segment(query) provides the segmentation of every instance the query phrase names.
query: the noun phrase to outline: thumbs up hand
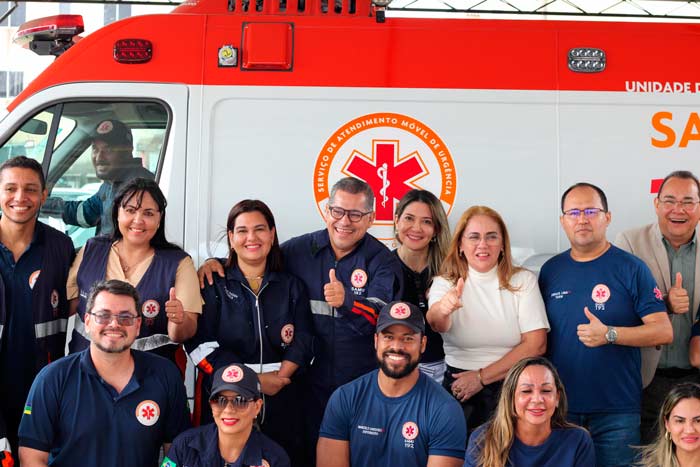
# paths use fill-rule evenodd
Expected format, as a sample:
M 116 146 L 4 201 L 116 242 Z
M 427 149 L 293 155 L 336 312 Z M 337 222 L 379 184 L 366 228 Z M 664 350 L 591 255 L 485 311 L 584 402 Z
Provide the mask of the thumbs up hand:
M 674 285 L 669 289 L 667 299 L 670 310 L 674 313 L 680 314 L 688 312 L 690 304 L 687 290 L 682 287 L 682 274 L 677 271 Z
M 464 279 L 460 277 L 454 287 L 447 292 L 439 302 L 441 314 L 448 316 L 463 306 L 462 301 L 462 297 L 464 286 Z
M 171 286 L 169 293 L 169 300 L 165 304 L 165 308 L 167 317 L 169 322 L 176 324 L 181 324 L 184 322 L 185 314 L 184 308 L 182 302 L 176 297 L 175 288 Z
M 608 344 L 606 337 L 606 334 L 609 328 L 603 323 L 586 307 L 584 307 L 584 313 L 589 322 L 585 324 L 578 325 L 577 330 L 577 334 L 580 341 L 587 347 L 596 347 Z
M 331 306 L 337 308 L 343 305 L 345 296 L 345 289 L 342 283 L 336 278 L 335 269 L 329 269 L 329 282 L 324 285 L 324 296 L 327 303 Z

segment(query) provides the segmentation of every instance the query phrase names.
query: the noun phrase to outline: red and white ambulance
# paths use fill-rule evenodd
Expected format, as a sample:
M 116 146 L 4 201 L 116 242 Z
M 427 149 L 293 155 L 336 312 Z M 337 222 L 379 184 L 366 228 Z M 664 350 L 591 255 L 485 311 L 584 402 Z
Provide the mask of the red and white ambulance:
M 510 228 L 517 259 L 531 265 L 568 245 L 558 223 L 560 194 L 570 183 L 587 180 L 600 186 L 608 193 L 613 219 L 610 234 L 654 220 L 652 197 L 659 179 L 676 168 L 700 172 L 700 23 L 414 18 L 387 17 L 367 0 L 348 1 L 293 0 L 189 0 L 169 14 L 136 17 L 110 24 L 76 43 L 81 28 L 79 16 L 60 16 L 31 22 L 17 33 L 34 50 L 61 55 L 12 102 L 0 126 L 0 151 L 21 144 L 46 166 L 54 195 L 72 199 L 88 196 L 98 188 L 90 162 L 88 133 L 101 119 L 116 118 L 132 127 L 136 153 L 156 175 L 169 200 L 168 238 L 183 245 L 196 261 L 223 253 L 226 213 L 236 201 L 250 197 L 265 200 L 275 213 L 281 240 L 321 227 L 321 211 L 334 181 L 347 174 L 366 180 L 375 189 L 377 218 L 371 232 L 391 244 L 393 210 L 398 199 L 411 187 L 427 188 L 439 196 L 454 222 L 468 205 L 485 204 L 501 212 Z M 79 227 L 73 234 L 81 244 Z

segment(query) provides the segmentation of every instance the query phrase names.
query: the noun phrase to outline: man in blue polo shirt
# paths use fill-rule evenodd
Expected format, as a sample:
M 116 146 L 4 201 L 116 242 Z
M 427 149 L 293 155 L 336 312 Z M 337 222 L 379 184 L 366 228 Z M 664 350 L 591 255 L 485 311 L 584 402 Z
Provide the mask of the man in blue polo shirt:
M 610 244 L 605 235 L 611 219 L 606 197 L 601 189 L 588 183 L 577 183 L 564 192 L 561 202 L 562 215 L 560 221 L 572 248 L 556 256 L 543 265 L 540 275 L 540 286 L 551 328 L 548 340 L 548 355 L 557 368 L 566 388 L 569 401 L 569 417 L 571 421 L 588 429 L 594 441 L 598 466 L 628 466 L 634 463 L 635 452 L 632 447 L 640 442 L 640 409 L 642 388 L 640 347 L 671 343 L 673 334 L 662 296 L 647 266 L 638 258 Z
M 69 312 L 65 286 L 69 269 L 75 254 L 71 239 L 64 234 L 36 220 L 37 214 L 47 194 L 41 165 L 35 160 L 20 156 L 4 161 L 0 168 L 0 208 L 2 212 L 0 219 L 0 416 L 6 423 L 7 439 L 17 457 L 17 432 L 28 392 L 37 373 L 48 363 L 64 355 L 67 319 Z
M 28 396 L 19 430 L 20 462 L 33 466 L 91 466 L 112 467 L 157 465 L 160 447 L 164 445 L 166 451 L 173 438 L 189 427 L 189 412 L 180 372 L 173 363 L 161 357 L 130 349 L 140 329 L 141 320 L 138 294 L 131 285 L 116 279 L 97 283 L 89 294 L 85 325 L 91 337 L 90 347 L 82 352 L 68 356 L 44 368 L 36 378 Z
M 362 467 L 376 465 L 411 467 L 415 466 L 448 467 L 462 466 L 465 452 L 466 430 L 465 422 L 459 403 L 437 383 L 418 370 L 419 359 L 426 348 L 425 325 L 422 313 L 415 305 L 405 302 L 391 302 L 382 309 L 378 318 L 374 340 L 379 368 L 341 387 L 333 393 L 327 405 L 320 431 L 317 452 L 317 467 Z

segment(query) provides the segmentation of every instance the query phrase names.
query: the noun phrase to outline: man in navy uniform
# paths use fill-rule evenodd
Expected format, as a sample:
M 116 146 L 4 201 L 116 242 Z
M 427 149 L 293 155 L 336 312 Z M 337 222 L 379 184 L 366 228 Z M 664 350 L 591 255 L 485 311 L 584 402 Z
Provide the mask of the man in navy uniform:
M 96 283 L 89 296 L 85 324 L 91 338 L 90 347 L 82 352 L 68 356 L 45 367 L 36 378 L 27 399 L 19 431 L 19 461 L 32 466 L 47 466 L 51 457 L 51 465 L 56 467 L 95 466 L 112 467 L 157 465 L 161 446 L 167 451 L 172 439 L 190 426 L 190 416 L 181 375 L 175 364 L 160 356 L 130 349 L 139 331 L 141 319 L 138 294 L 133 286 L 116 279 Z

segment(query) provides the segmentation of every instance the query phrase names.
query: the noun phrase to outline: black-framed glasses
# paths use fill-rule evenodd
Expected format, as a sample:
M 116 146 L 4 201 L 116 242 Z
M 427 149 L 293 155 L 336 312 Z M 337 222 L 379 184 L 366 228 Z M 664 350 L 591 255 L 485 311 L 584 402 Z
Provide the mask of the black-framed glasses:
M 372 213 L 373 211 L 364 212 L 356 210 L 348 210 L 338 207 L 328 205 L 328 209 L 332 218 L 338 220 L 342 219 L 346 214 L 351 222 L 358 222 L 365 216 Z
M 94 317 L 96 322 L 101 325 L 106 325 L 111 323 L 115 318 L 119 325 L 125 326 L 129 326 L 133 325 L 135 321 L 140 316 L 127 313 L 114 314 L 106 312 L 86 312 Z
M 249 404 L 255 401 L 255 399 L 247 399 L 240 395 L 233 397 L 229 397 L 221 395 L 211 399 L 210 401 L 214 403 L 221 411 L 225 410 L 228 405 L 231 404 L 234 410 L 238 410 L 241 411 L 246 409 Z
M 598 214 L 602 212 L 607 212 L 601 208 L 586 208 L 584 209 L 571 209 L 563 212 L 563 214 L 566 218 L 571 220 L 575 220 L 579 219 L 582 214 L 585 218 L 590 219 L 595 218 Z

